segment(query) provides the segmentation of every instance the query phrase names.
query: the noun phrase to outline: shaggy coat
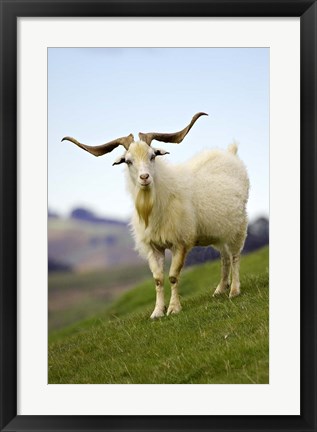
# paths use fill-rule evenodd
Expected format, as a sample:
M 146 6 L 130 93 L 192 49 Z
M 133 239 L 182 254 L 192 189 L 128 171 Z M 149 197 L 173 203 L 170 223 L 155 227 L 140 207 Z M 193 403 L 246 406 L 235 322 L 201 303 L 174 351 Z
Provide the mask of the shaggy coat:
M 222 294 L 229 286 L 230 267 L 232 267 L 232 283 L 230 293 L 231 298 L 240 293 L 239 272 L 239 256 L 245 240 L 247 225 L 246 203 L 248 199 L 249 183 L 246 168 L 237 155 L 237 145 L 231 144 L 226 151 L 218 150 L 208 150 L 197 155 L 188 162 L 173 166 L 164 160 L 156 158 L 155 162 L 150 160 L 153 149 L 141 141 L 132 144 L 124 158 L 133 160 L 134 169 L 128 165 L 127 184 L 135 205 L 135 210 L 132 220 L 132 230 L 137 249 L 142 256 L 148 259 L 159 293 L 157 304 L 152 317 L 162 316 L 164 312 L 162 264 L 164 260 L 164 250 L 169 248 L 176 259 L 176 265 L 171 265 L 170 278 L 172 289 L 172 297 L 168 313 L 177 313 L 181 308 L 177 291 L 177 285 L 180 271 L 188 251 L 196 245 L 205 246 L 211 245 L 222 254 L 222 278 L 214 294 Z M 140 187 L 137 177 L 142 172 L 148 173 L 152 181 L 148 188 Z

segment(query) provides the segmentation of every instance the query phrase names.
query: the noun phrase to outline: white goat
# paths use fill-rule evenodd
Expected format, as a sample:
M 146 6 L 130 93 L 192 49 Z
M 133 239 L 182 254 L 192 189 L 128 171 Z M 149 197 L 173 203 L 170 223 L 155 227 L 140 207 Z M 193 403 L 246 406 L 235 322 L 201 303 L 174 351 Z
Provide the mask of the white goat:
M 151 318 L 158 318 L 165 314 L 164 287 L 164 267 L 165 249 L 171 249 L 172 259 L 169 275 L 171 294 L 167 315 L 180 312 L 181 308 L 178 291 L 179 278 L 187 253 L 195 246 L 212 246 L 220 251 L 222 264 L 221 279 L 213 295 L 225 293 L 230 284 L 230 268 L 232 276 L 229 298 L 235 297 L 240 293 L 239 270 L 240 253 L 245 242 L 247 225 L 246 204 L 248 199 L 249 181 L 245 166 L 237 155 L 237 145 L 231 144 L 226 151 L 216 150 L 205 151 L 185 163 L 174 166 L 155 158 L 169 153 L 164 150 L 151 148 L 152 140 L 176 143 L 180 143 L 198 118 L 206 113 L 198 113 L 193 118 L 189 125 L 180 132 L 169 134 L 155 133 L 139 134 L 140 141 L 135 142 L 132 134 L 100 146 L 93 147 L 82 144 L 70 137 L 63 137 L 96 156 L 102 155 L 111 151 L 119 145 L 123 145 L 126 150 L 123 156 L 117 159 L 113 165 L 127 163 L 127 183 L 135 204 L 135 211 L 132 221 L 133 232 L 137 250 L 147 259 L 156 284 L 156 303 Z

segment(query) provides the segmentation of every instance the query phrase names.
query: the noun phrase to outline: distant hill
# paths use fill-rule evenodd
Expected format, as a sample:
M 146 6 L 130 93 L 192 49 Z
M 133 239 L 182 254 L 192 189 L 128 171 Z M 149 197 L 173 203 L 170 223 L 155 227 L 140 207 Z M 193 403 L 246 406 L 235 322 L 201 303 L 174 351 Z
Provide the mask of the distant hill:
M 72 271 L 72 270 L 71 266 L 54 260 L 49 258 L 48 261 L 48 271 L 51 272 L 68 272 Z
M 59 216 L 58 214 L 50 209 L 48 209 L 48 219 L 53 218 L 58 218 Z
M 127 222 L 98 216 L 88 209 L 76 208 L 71 213 L 69 217 L 64 218 L 50 210 L 48 216 L 48 243 L 49 271 L 78 271 L 83 272 L 99 269 L 104 269 L 126 265 L 134 265 L 144 263 L 134 249 L 134 242 Z M 266 218 L 262 217 L 249 224 L 247 237 L 244 249 L 244 253 L 253 251 L 269 243 L 269 222 Z M 186 266 L 202 263 L 213 260 L 219 257 L 219 253 L 210 247 L 196 247 L 187 255 Z
M 78 208 L 72 211 L 70 216 L 72 219 L 84 221 L 101 224 L 105 224 L 117 226 L 128 226 L 127 222 L 121 221 L 115 219 L 105 218 L 100 217 L 95 215 L 93 212 L 83 208 Z
M 53 271 L 62 270 L 61 265 L 66 269 L 83 272 L 125 265 L 132 265 L 144 263 L 143 261 L 134 250 L 134 243 L 127 223 L 107 218 L 100 218 L 90 211 L 83 209 L 75 209 L 68 218 L 56 217 L 50 217 L 48 220 L 48 255 L 50 263 L 58 263 L 60 266 L 49 265 L 49 271 Z
M 249 224 L 247 236 L 244 248 L 244 252 L 250 252 L 254 250 L 258 249 L 263 246 L 269 244 L 269 220 L 264 217 L 260 217 L 253 222 Z

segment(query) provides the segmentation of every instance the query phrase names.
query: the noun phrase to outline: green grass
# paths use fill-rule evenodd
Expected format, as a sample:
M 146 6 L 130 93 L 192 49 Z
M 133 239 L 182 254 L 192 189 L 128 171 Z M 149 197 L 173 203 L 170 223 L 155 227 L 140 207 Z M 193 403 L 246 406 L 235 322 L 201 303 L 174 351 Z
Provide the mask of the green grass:
M 152 321 L 149 316 L 154 306 L 155 295 L 152 281 L 145 282 L 123 295 L 104 312 L 93 318 L 54 334 L 49 345 L 49 383 L 240 383 L 268 383 L 269 366 L 268 333 L 269 328 L 268 273 L 268 247 L 244 257 L 241 263 L 241 296 L 231 300 L 224 296 L 220 298 L 212 298 L 211 294 L 218 282 L 220 268 L 218 262 L 187 269 L 182 276 L 181 289 L 183 310 L 179 315 L 166 317 Z

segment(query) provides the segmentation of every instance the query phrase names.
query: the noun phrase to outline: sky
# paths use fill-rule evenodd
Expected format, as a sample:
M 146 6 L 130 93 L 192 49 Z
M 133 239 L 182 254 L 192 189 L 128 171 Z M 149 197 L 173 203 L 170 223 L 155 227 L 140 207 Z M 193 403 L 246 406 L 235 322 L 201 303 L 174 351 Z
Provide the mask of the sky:
M 182 143 L 178 145 L 158 142 L 151 143 L 170 152 L 166 157 L 173 163 L 185 161 L 201 150 L 215 148 L 225 148 L 234 141 L 239 144 L 239 156 L 244 162 L 248 171 L 251 185 L 248 212 L 250 220 L 263 216 L 269 216 L 269 48 L 48 48 L 48 204 L 50 210 L 66 217 L 74 208 L 83 207 L 91 210 L 99 216 L 128 220 L 133 210 L 133 204 L 125 186 L 125 164 L 112 167 L 113 161 L 124 152 L 121 145 L 111 153 L 97 158 L 67 141 L 61 142 L 63 136 L 71 136 L 88 145 L 97 145 L 133 133 L 136 139 L 139 132 L 175 132 L 185 127 L 195 113 L 202 111 L 210 115 L 199 118 Z

